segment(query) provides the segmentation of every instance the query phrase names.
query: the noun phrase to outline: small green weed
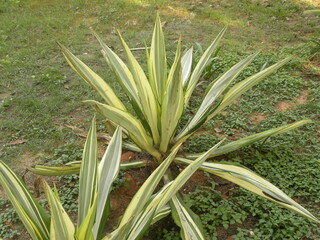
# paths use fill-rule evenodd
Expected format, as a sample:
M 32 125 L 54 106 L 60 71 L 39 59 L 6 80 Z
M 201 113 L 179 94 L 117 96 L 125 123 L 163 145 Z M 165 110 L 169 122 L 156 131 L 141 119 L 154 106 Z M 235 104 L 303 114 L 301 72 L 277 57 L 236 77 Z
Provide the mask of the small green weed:
M 238 233 L 233 236 L 236 240 L 255 239 L 255 240 L 266 239 L 282 239 L 299 240 L 307 238 L 310 239 L 317 239 L 320 233 L 320 231 L 315 224 L 292 213 L 283 208 L 279 207 L 274 204 L 252 194 L 245 190 L 239 189 L 234 192 L 234 194 L 241 194 L 233 199 L 236 201 L 243 210 L 249 212 L 251 216 L 256 220 L 256 224 L 249 229 L 244 229 L 238 228 Z
M 183 145 L 183 149 L 187 152 L 192 153 L 198 153 L 207 151 L 214 143 L 217 143 L 221 140 L 219 138 L 213 135 L 203 133 L 203 134 L 196 135 L 189 138 L 187 142 Z
M 2 199 L 0 197 L 0 237 L 4 238 L 5 239 L 14 239 L 20 235 L 21 235 L 21 233 L 13 227 L 18 221 L 19 223 L 19 218 L 16 212 L 11 206 L 10 202 L 8 200 Z
M 185 199 L 186 204 L 194 211 L 199 215 L 202 223 L 206 232 L 207 239 L 217 239 L 216 231 L 217 227 L 222 226 L 226 229 L 228 229 L 230 225 L 237 223 L 242 223 L 247 217 L 248 213 L 241 208 L 235 201 L 229 199 L 223 198 L 221 192 L 216 190 L 212 190 L 212 187 L 208 188 L 204 187 L 199 187 L 196 191 L 187 195 Z

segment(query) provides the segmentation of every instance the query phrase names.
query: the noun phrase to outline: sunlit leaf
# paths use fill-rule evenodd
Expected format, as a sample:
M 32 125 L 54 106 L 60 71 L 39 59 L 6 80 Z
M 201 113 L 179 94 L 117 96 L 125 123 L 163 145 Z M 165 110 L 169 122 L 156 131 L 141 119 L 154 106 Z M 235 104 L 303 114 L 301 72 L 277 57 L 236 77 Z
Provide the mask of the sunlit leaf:
M 74 240 L 75 227 L 74 227 L 73 223 L 66 212 L 61 203 L 58 196 L 56 188 L 54 188 L 54 192 L 53 193 L 49 186 L 45 181 L 43 181 L 45 193 L 50 207 L 51 217 L 50 236 L 50 240 L 59 240 L 63 239 L 68 240 Z
M 26 187 L 22 181 L 4 162 L 0 161 L 0 183 L 13 206 L 18 214 L 20 219 L 26 228 L 28 232 L 33 239 L 49 239 L 50 217 L 47 213 L 39 204 L 33 197 Z
M 308 211 L 289 197 L 279 189 L 272 184 L 248 169 L 241 167 L 233 165 L 216 163 L 211 163 L 207 162 L 203 163 L 200 169 L 208 172 L 228 180 L 240 186 L 245 188 L 250 191 L 261 196 L 277 203 L 289 209 L 293 210 L 306 217 L 316 222 L 320 223 L 320 221 L 316 218 Z M 193 164 L 193 161 L 186 159 L 182 160 L 177 161 L 184 164 Z
M 80 226 L 87 215 L 89 210 L 93 203 L 93 199 L 97 191 L 97 162 L 98 158 L 97 154 L 97 142 L 96 129 L 95 116 L 92 121 L 92 124 L 88 134 L 84 148 L 82 159 L 81 170 L 80 168 L 79 195 L 78 218 L 78 226 Z

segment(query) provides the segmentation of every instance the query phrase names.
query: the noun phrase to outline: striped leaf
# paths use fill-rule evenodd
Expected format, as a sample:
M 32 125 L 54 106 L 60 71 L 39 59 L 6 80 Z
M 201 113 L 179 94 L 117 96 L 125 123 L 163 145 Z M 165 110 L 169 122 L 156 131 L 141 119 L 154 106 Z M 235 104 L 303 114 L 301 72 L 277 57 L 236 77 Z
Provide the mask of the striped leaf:
M 222 155 L 236 150 L 244 146 L 250 145 L 251 144 L 257 141 L 266 139 L 273 136 L 289 131 L 304 125 L 313 122 L 309 119 L 305 119 L 307 120 L 302 120 L 294 123 L 285 125 L 277 128 L 270 129 L 266 131 L 256 134 L 245 137 L 232 142 L 222 146 L 217 149 L 214 153 L 209 156 L 210 158 Z M 188 154 L 185 156 L 189 159 L 193 159 L 198 157 L 202 154 L 200 153 L 198 154 Z
M 275 202 L 304 216 L 316 222 L 320 223 L 320 221 L 316 218 L 308 211 L 289 197 L 279 189 L 264 179 L 253 172 L 243 167 L 236 166 L 227 164 L 211 163 L 205 162 L 207 163 L 203 163 L 200 169 L 208 172 L 228 180 L 252 192 L 265 198 Z M 186 160 L 180 160 L 177 162 L 184 164 L 193 164 L 193 161 L 185 159 Z
M 158 105 L 155 97 L 149 82 L 144 72 L 139 64 L 131 52 L 129 48 L 123 39 L 120 33 L 118 33 L 121 42 L 128 61 L 128 67 L 131 72 L 136 85 L 140 101 L 144 115 L 150 127 L 155 144 L 158 145 L 160 140 L 158 125 Z
M 76 163 L 69 165 L 59 167 L 49 166 L 36 165 L 34 168 L 30 168 L 27 170 L 29 170 L 35 174 L 39 175 L 48 176 L 61 176 L 75 174 L 79 174 L 81 166 L 81 161 L 77 161 L 80 163 Z M 130 162 L 125 162 L 120 164 L 120 169 L 122 170 L 126 170 L 136 168 L 144 167 L 146 166 L 146 162 L 142 161 L 132 161 Z
M 186 205 L 181 198 L 179 194 L 175 194 L 177 195 L 173 196 L 171 201 L 172 215 L 175 222 L 181 229 L 181 234 L 180 234 L 183 240 L 205 240 L 203 227 L 199 217 L 189 208 Z
M 0 183 L 2 186 L 13 206 L 18 214 L 20 219 L 24 225 L 31 237 L 36 240 L 49 240 L 50 217 L 47 213 L 39 204 L 33 197 L 26 187 L 22 181 L 4 162 L 0 161 Z
M 173 160 L 179 149 L 181 145 L 181 144 L 176 147 L 176 148 L 172 150 L 170 154 L 157 168 L 148 178 L 133 197 L 124 214 L 119 225 L 119 227 L 123 226 L 130 219 L 138 214 L 144 207 L 147 202 L 150 198 L 155 189 Z
M 85 102 L 92 104 L 97 111 L 113 122 L 121 126 L 128 131 L 130 137 L 138 146 L 146 151 L 157 159 L 160 159 L 161 157 L 160 153 L 154 148 L 152 139 L 147 133 L 141 122 L 129 113 L 125 111 L 122 111 L 118 109 L 108 105 L 102 104 L 98 102 L 90 100 Z
M 122 148 L 122 131 L 120 127 L 118 127 L 112 138 L 111 142 L 110 142 L 106 151 L 99 165 L 98 170 L 98 189 L 97 204 L 95 220 L 94 229 L 94 235 L 96 239 L 99 233 L 104 227 L 102 223 L 103 219 L 106 219 L 108 214 L 105 214 L 105 209 L 107 204 L 107 200 L 109 196 L 111 189 L 113 181 L 117 178 L 119 172 L 121 156 Z
M 92 121 L 91 127 L 88 134 L 84 148 L 81 167 L 80 171 L 79 192 L 78 220 L 78 226 L 80 226 L 84 220 L 88 213 L 93 203 L 93 199 L 97 191 L 97 149 L 97 140 L 96 129 L 95 116 Z
M 108 61 L 116 76 L 118 81 L 122 88 L 125 92 L 130 98 L 132 102 L 133 106 L 137 106 L 141 112 L 142 109 L 140 101 L 138 95 L 137 87 L 132 75 L 129 69 L 123 61 L 109 48 L 95 32 L 93 32 L 93 33 L 99 42 L 103 50 Z
M 217 144 L 210 149 L 195 160 L 189 165 L 176 177 L 172 183 L 161 197 L 161 199 L 158 204 L 157 207 L 156 212 L 157 212 L 165 205 L 169 202 L 169 201 L 176 193 L 186 182 L 192 175 L 202 164 L 210 155 L 212 152 L 216 151 L 216 150 L 224 140 L 222 140 Z
M 50 236 L 50 240 L 59 240 L 63 239 L 68 240 L 74 240 L 75 227 L 74 227 L 73 223 L 64 209 L 59 199 L 58 194 L 56 188 L 54 188 L 54 192 L 50 189 L 49 185 L 44 181 L 43 182 L 44 188 L 48 201 L 50 208 L 51 215 Z
M 96 239 L 93 232 L 94 221 L 95 219 L 95 215 L 97 211 L 97 194 L 96 192 L 93 198 L 93 202 L 92 205 L 87 213 L 87 214 L 81 224 L 82 225 L 79 225 L 75 235 L 77 240 L 94 240 Z
M 235 78 L 240 74 L 242 70 L 248 66 L 257 55 L 258 54 L 252 54 L 235 65 L 227 71 L 210 85 L 202 102 L 199 108 L 196 113 L 193 117 L 191 121 L 187 124 L 181 132 L 175 139 L 179 139 L 187 134 L 192 133 L 193 130 L 197 129 L 199 125 L 205 122 L 213 104 L 217 99 L 226 89 Z
M 188 105 L 189 100 L 194 89 L 202 73 L 206 66 L 206 65 L 210 59 L 210 57 L 217 48 L 220 41 L 226 30 L 226 28 L 224 28 L 218 35 L 216 38 L 207 49 L 202 56 L 196 66 L 192 73 L 186 89 L 185 98 L 185 105 Z
M 112 232 L 106 235 L 102 240 L 121 240 L 126 239 L 126 237 L 132 225 L 133 218 L 131 218 L 126 224 L 121 227 L 118 228 Z
M 133 221 L 132 227 L 128 236 L 126 239 L 131 240 L 140 239 L 143 235 L 146 230 L 152 222 L 156 215 L 156 213 L 160 212 L 170 200 L 177 192 L 186 182 L 191 176 L 201 165 L 204 162 L 211 152 L 215 150 L 220 144 L 219 143 L 207 152 L 201 156 L 181 172 L 174 181 L 169 182 L 157 193 L 150 198 L 145 198 L 144 202 L 146 202 L 147 206 L 141 206 L 139 211 L 142 211 L 136 216 Z M 160 169 L 161 165 L 155 170 L 155 172 Z M 151 175 L 148 179 L 152 180 Z M 146 187 L 147 185 L 145 182 L 144 184 Z
M 166 152 L 169 143 L 173 137 L 178 124 L 184 109 L 183 89 L 181 79 L 181 45 L 180 40 L 177 48 L 175 60 L 172 66 L 169 74 L 168 79 L 166 90 L 164 93 L 161 112 L 161 134 L 160 151 Z
M 72 67 L 74 71 L 78 73 L 79 76 L 83 78 L 86 82 L 94 88 L 108 104 L 114 107 L 124 110 L 126 109 L 122 102 L 119 99 L 109 85 L 99 76 L 94 72 L 86 65 L 69 51 L 69 50 L 62 45 L 63 44 L 58 43 L 62 51 L 62 52 L 70 66 Z
M 159 15 L 157 15 L 152 40 L 150 52 L 149 76 L 150 84 L 155 95 L 159 103 L 162 103 L 162 98 L 165 88 L 167 80 L 167 67 L 165 47 L 164 37 L 161 24 Z
M 171 213 L 171 208 L 169 204 L 166 205 L 161 209 L 157 212 L 155 214 L 152 220 L 151 225 L 155 223 L 163 218 L 167 216 Z
M 209 120 L 224 109 L 226 107 L 229 105 L 236 99 L 251 88 L 258 83 L 264 78 L 273 73 L 278 69 L 291 60 L 291 58 L 287 58 L 273 65 L 242 81 L 236 84 L 227 92 L 222 101 L 215 111 L 211 114 L 208 116 L 207 120 Z
M 157 210 L 157 207 L 163 195 L 171 184 L 173 182 L 171 182 L 162 187 L 162 189 L 155 194 L 149 199 L 148 200 L 147 204 L 143 209 L 138 215 L 134 217 L 132 222 L 131 227 L 127 234 L 126 240 L 136 240 L 141 239 L 146 231 L 154 220 L 156 219 L 157 213 L 161 212 L 165 205 L 164 205 Z
M 191 47 L 182 57 L 181 61 L 182 75 L 182 84 L 185 89 L 188 84 L 188 81 L 191 73 L 192 67 L 193 47 Z

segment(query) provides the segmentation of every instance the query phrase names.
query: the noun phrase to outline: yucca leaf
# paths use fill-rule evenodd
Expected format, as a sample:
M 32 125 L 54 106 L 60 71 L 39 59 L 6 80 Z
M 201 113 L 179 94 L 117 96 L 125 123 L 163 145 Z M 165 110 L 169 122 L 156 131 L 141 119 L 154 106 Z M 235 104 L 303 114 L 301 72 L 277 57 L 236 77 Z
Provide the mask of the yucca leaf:
M 181 145 L 181 144 L 176 147 L 176 148 L 172 150 L 170 154 L 156 169 L 148 178 L 133 197 L 124 214 L 119 225 L 119 227 L 123 226 L 129 219 L 136 216 L 144 207 L 147 202 L 151 196 L 156 187 L 162 178 L 162 177 L 170 165 L 178 151 Z
M 74 71 L 78 73 L 78 75 L 82 77 L 85 81 L 95 89 L 108 104 L 114 107 L 124 110 L 126 109 L 122 102 L 121 102 L 112 89 L 103 79 L 94 72 L 86 65 L 69 51 L 69 50 L 62 45 L 63 44 L 58 43 L 62 51 L 62 52 L 70 66 L 72 67 Z
M 160 138 L 158 126 L 158 117 L 159 113 L 157 111 L 159 107 L 149 82 L 143 70 L 131 52 L 129 48 L 123 39 L 120 33 L 118 32 L 120 40 L 127 58 L 128 63 L 128 67 L 131 72 L 137 88 L 138 94 L 144 115 L 150 127 L 154 141 L 155 145 L 159 145 Z
M 28 232 L 33 239 L 44 240 L 49 239 L 50 217 L 48 214 L 33 197 L 26 187 L 22 181 L 4 162 L 0 161 L 0 183 L 13 206 L 18 214 L 20 219 L 26 228 Z
M 161 24 L 159 15 L 157 14 L 156 20 L 154 28 L 151 46 L 150 53 L 150 74 L 149 78 L 150 80 L 150 84 L 155 95 L 159 103 L 162 103 L 162 97 L 165 90 L 167 79 L 167 68 L 166 55 L 165 48 L 164 37 Z
M 152 220 L 151 225 L 155 223 L 163 218 L 167 216 L 171 213 L 171 208 L 169 204 L 166 205 L 161 209 L 157 212 L 155 214 Z
M 180 40 L 177 47 L 176 55 L 175 59 L 170 71 L 166 88 L 163 99 L 161 113 L 161 134 L 160 151 L 165 152 L 167 151 L 167 147 L 173 136 L 183 112 L 184 103 L 183 94 L 183 89 L 181 79 L 181 45 Z
M 135 217 L 131 228 L 130 233 L 126 239 L 131 240 L 140 239 L 145 231 L 149 226 L 156 215 L 156 213 L 160 212 L 163 208 L 177 192 L 182 186 L 206 159 L 209 154 L 217 148 L 220 144 L 219 142 L 217 145 L 201 156 L 192 164 L 191 164 L 180 173 L 175 180 L 167 183 L 158 193 L 154 194 L 151 198 L 147 198 L 143 201 L 148 205 L 144 206 L 141 206 L 139 211 L 141 211 L 140 214 Z M 162 177 L 164 174 L 158 174 L 157 178 Z M 160 169 L 161 165 L 154 171 L 155 172 Z M 153 180 L 150 176 L 147 180 Z M 146 182 L 144 185 L 147 186 Z M 148 203 L 146 202 L 150 199 Z
M 97 162 L 98 158 L 97 147 L 97 140 L 96 129 L 95 116 L 92 121 L 91 127 L 88 134 L 84 148 L 82 159 L 81 170 L 80 168 L 79 195 L 78 218 L 78 226 L 80 226 L 84 220 L 87 215 L 89 210 L 93 203 L 93 199 L 97 191 Z
M 90 100 L 85 102 L 92 104 L 96 110 L 110 120 L 117 124 L 121 126 L 128 131 L 131 139 L 141 148 L 145 150 L 153 156 L 159 160 L 161 156 L 160 153 L 154 148 L 152 138 L 148 135 L 140 121 L 133 116 L 129 113 L 125 111 L 122 111 L 118 109 L 108 105 L 102 104 L 98 102 Z
M 161 212 L 165 205 L 161 206 L 157 211 L 157 208 L 158 204 L 161 199 L 161 198 L 171 184 L 173 182 L 169 182 L 164 186 L 162 187 L 160 191 L 159 191 L 150 198 L 148 200 L 146 204 L 140 213 L 136 216 L 132 222 L 130 230 L 127 235 L 126 240 L 138 240 L 142 238 L 145 232 L 153 221 L 156 220 L 156 214 L 160 212 Z
M 210 155 L 212 152 L 216 151 L 216 150 L 224 140 L 222 140 L 217 144 L 210 149 L 195 160 L 194 161 L 194 162 L 189 165 L 176 177 L 172 183 L 168 188 L 161 198 L 161 199 L 157 206 L 156 212 L 158 212 L 165 204 L 169 202 L 169 201 L 176 193 L 186 182 L 192 175 L 201 165 Z
M 198 124 L 202 122 L 205 122 L 209 111 L 213 104 L 217 99 L 225 90 L 230 84 L 241 72 L 244 68 L 248 66 L 257 55 L 257 53 L 249 56 L 233 66 L 221 76 L 217 79 L 209 86 L 205 96 L 199 108 L 196 113 L 193 117 L 191 121 L 187 124 L 181 132 L 175 139 L 179 139 L 187 134 L 192 133 L 192 130 L 195 129 Z
M 78 162 L 80 163 L 58 167 L 37 165 L 33 167 L 35 168 L 29 168 L 28 170 L 34 173 L 34 174 L 46 176 L 62 176 L 74 174 L 79 174 L 81 166 L 81 161 Z M 130 162 L 124 162 L 120 164 L 120 169 L 122 170 L 126 170 L 136 168 L 145 167 L 147 162 L 143 161 L 132 161 Z
M 94 240 L 97 238 L 94 236 L 93 229 L 94 223 L 96 212 L 97 214 L 97 191 L 94 196 L 92 201 L 93 201 L 91 206 L 86 215 L 80 226 L 78 226 L 78 228 L 75 234 L 77 240 Z
M 205 162 L 207 163 L 203 163 L 200 169 L 208 172 L 228 180 L 248 190 L 265 198 L 275 202 L 289 209 L 293 210 L 306 217 L 316 222 L 320 223 L 320 221 L 316 218 L 309 212 L 300 205 L 294 201 L 279 189 L 264 179 L 248 169 L 241 167 L 227 164 L 211 163 Z M 184 164 L 192 164 L 193 161 L 185 159 L 177 161 Z
M 122 131 L 120 127 L 118 127 L 112 138 L 111 142 L 110 142 L 106 151 L 99 165 L 98 170 L 98 188 L 97 207 L 95 219 L 94 230 L 94 235 L 96 239 L 100 231 L 105 227 L 101 224 L 102 220 L 108 217 L 103 215 L 109 214 L 105 212 L 105 208 L 107 204 L 107 200 L 109 196 L 111 190 L 112 184 L 118 175 L 120 166 L 121 155 L 122 149 Z
M 291 58 L 287 58 L 273 65 L 242 81 L 234 85 L 225 95 L 219 106 L 217 107 L 213 113 L 208 116 L 207 120 L 209 120 L 230 104 L 236 99 L 255 85 L 261 81 L 261 80 L 277 70 L 278 69 L 291 60 Z
M 251 144 L 257 141 L 265 139 L 294 129 L 304 125 L 308 123 L 313 122 L 309 119 L 305 119 L 307 120 L 302 120 L 294 123 L 285 125 L 277 128 L 270 129 L 266 131 L 256 134 L 245 137 L 232 142 L 227 144 L 220 147 L 212 154 L 208 157 L 210 158 L 222 155 L 236 150 L 244 146 L 250 145 Z M 198 157 L 202 154 L 200 153 L 196 154 L 188 154 L 185 156 L 189 159 L 193 159 Z
M 49 185 L 44 181 L 43 182 L 44 188 L 48 202 L 50 207 L 51 217 L 50 236 L 50 240 L 59 240 L 63 239 L 68 240 L 74 240 L 75 227 L 74 227 L 73 223 L 66 212 L 61 203 L 58 196 L 56 188 L 54 188 L 54 192 L 50 189 Z
M 210 57 L 212 54 L 217 48 L 220 41 L 226 30 L 226 28 L 224 28 L 218 35 L 216 38 L 207 49 L 202 56 L 197 64 L 190 77 L 187 88 L 186 89 L 185 98 L 184 103 L 185 101 L 185 105 L 188 105 L 189 100 L 194 89 L 206 65 L 210 59 Z
M 120 164 L 120 169 L 122 170 L 126 170 L 136 168 L 144 167 L 148 164 L 144 161 L 140 161 L 138 160 L 136 161 L 124 162 Z
M 109 48 L 95 32 L 93 32 L 93 33 L 99 42 L 108 59 L 108 62 L 112 68 L 117 77 L 118 81 L 122 87 L 122 88 L 130 98 L 133 101 L 138 105 L 141 110 L 141 104 L 138 95 L 137 87 L 132 75 L 129 69 L 123 61 Z
M 121 227 L 118 228 L 104 237 L 102 240 L 121 240 L 126 239 L 126 237 L 132 225 L 133 218 L 131 218 L 126 224 Z
M 77 174 L 80 172 L 81 164 L 80 162 L 79 164 L 75 164 L 66 166 L 58 166 L 60 167 L 52 166 L 47 166 L 37 165 L 33 167 L 35 168 L 29 168 L 28 170 L 35 174 L 39 175 L 48 176 L 61 176 L 66 175 Z
M 190 77 L 192 66 L 192 61 L 193 51 L 193 47 L 192 47 L 182 56 L 181 60 L 182 76 L 182 84 L 184 88 L 188 85 L 189 75 Z
M 183 240 L 205 240 L 203 227 L 199 217 L 189 208 L 186 205 L 181 198 L 178 192 L 175 196 L 173 196 L 171 201 L 172 215 L 175 222 L 181 229 L 181 236 Z

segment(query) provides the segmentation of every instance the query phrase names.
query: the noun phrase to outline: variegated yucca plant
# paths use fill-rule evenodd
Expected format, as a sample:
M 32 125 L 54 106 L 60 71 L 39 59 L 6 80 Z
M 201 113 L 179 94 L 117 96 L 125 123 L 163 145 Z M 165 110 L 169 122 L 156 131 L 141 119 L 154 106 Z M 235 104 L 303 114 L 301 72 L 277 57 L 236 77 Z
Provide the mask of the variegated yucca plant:
M 91 100 L 86 102 L 93 105 L 95 109 L 109 120 L 116 131 L 108 149 L 114 149 L 115 141 L 118 147 L 109 158 L 105 156 L 97 168 L 96 143 L 92 144 L 94 138 L 92 129 L 89 134 L 82 162 L 74 162 L 64 167 L 50 167 L 38 165 L 30 171 L 43 175 L 62 175 L 80 172 L 80 188 L 78 226 L 74 231 L 76 239 L 100 239 L 107 214 L 111 179 L 114 179 L 119 168 L 119 151 L 121 139 L 121 131 L 118 126 L 123 129 L 122 134 L 127 136 L 132 142 L 123 142 L 123 146 L 132 150 L 149 152 L 158 166 L 135 195 L 125 211 L 117 228 L 103 239 L 139 239 L 150 225 L 171 212 L 174 219 L 181 229 L 182 239 L 205 239 L 199 217 L 186 207 L 178 193 L 179 189 L 196 170 L 200 169 L 228 180 L 300 214 L 314 221 L 319 222 L 313 215 L 272 184 L 244 167 L 216 162 L 203 162 L 208 158 L 219 156 L 253 143 L 296 128 L 312 121 L 304 120 L 272 129 L 225 144 L 220 142 L 203 154 L 186 154 L 179 156 L 178 151 L 183 142 L 197 130 L 202 124 L 216 116 L 242 94 L 289 61 L 289 57 L 229 87 L 245 67 L 250 64 L 257 54 L 252 54 L 233 66 L 219 77 L 209 84 L 200 107 L 187 124 L 178 130 L 179 122 L 202 73 L 216 48 L 226 29 L 223 29 L 203 54 L 196 65 L 192 68 L 192 48 L 182 54 L 180 41 L 179 40 L 174 62 L 168 71 L 167 66 L 164 38 L 159 16 L 157 17 L 153 34 L 150 52 L 147 51 L 148 74 L 146 75 L 119 33 L 119 37 L 126 57 L 126 64 L 94 33 L 102 47 L 103 54 L 108 64 L 113 70 L 123 90 L 127 95 L 135 112 L 130 114 L 125 105 L 107 83 L 67 49 L 59 43 L 66 60 L 76 72 L 101 95 L 106 104 Z M 134 168 L 148 165 L 143 161 L 135 161 L 120 165 L 123 168 Z M 174 164 L 187 166 L 177 177 L 172 174 L 169 169 Z M 49 237 L 52 231 L 62 232 L 51 222 L 50 232 L 48 220 L 44 224 L 47 228 L 45 237 Z M 15 197 L 13 192 L 10 200 L 18 202 L 30 199 L 25 197 Z M 13 174 L 2 162 L 2 168 L 9 177 Z M 153 193 L 162 179 L 163 186 L 159 192 Z M 28 219 L 36 218 L 39 214 L 28 214 Z M 45 183 L 46 193 L 50 197 L 51 193 Z M 46 239 L 34 234 L 35 239 Z M 28 228 L 33 228 L 37 224 L 33 222 Z M 28 204 L 28 208 L 36 209 L 35 206 Z M 1 180 L 6 185 L 10 185 L 5 180 Z M 55 201 L 59 202 L 55 193 Z M 19 183 L 12 183 L 13 187 Z M 116 158 L 116 163 L 112 162 Z
M 183 202 L 175 196 L 177 192 L 206 159 L 219 145 L 218 144 L 195 160 L 187 167 L 173 180 L 167 181 L 158 192 L 153 193 L 179 150 L 179 144 L 171 153 L 154 171 L 140 188 L 131 201 L 117 228 L 109 234 L 104 234 L 104 229 L 110 210 L 110 195 L 112 183 L 117 177 L 120 168 L 127 169 L 127 164 L 120 164 L 122 149 L 122 127 L 117 128 L 100 162 L 98 160 L 96 125 L 94 118 L 85 144 L 81 166 L 77 163 L 71 163 L 67 173 L 80 172 L 78 215 L 76 226 L 67 214 L 60 201 L 56 188 L 52 190 L 44 179 L 43 185 L 50 209 L 51 216 L 46 211 L 32 195 L 23 182 L 4 162 L 0 161 L 0 183 L 3 187 L 7 195 L 31 237 L 35 240 L 92 240 L 96 239 L 111 240 L 140 239 L 151 224 L 168 215 L 170 211 L 169 201 L 173 202 L 177 208 L 184 208 Z M 53 168 L 60 174 L 66 174 L 63 168 Z

